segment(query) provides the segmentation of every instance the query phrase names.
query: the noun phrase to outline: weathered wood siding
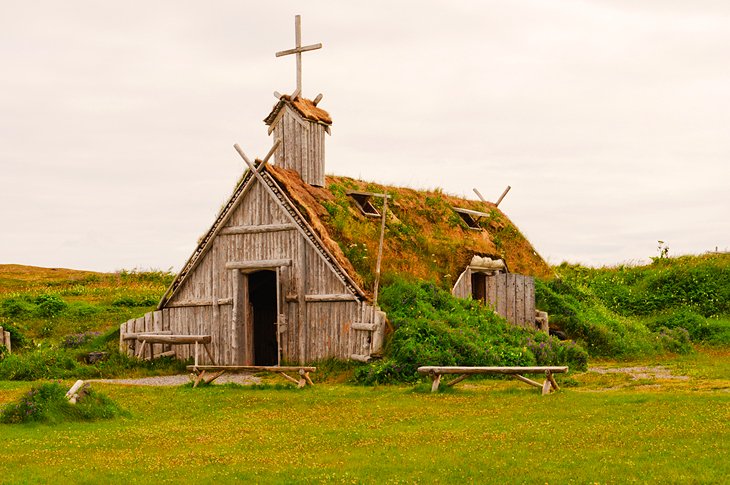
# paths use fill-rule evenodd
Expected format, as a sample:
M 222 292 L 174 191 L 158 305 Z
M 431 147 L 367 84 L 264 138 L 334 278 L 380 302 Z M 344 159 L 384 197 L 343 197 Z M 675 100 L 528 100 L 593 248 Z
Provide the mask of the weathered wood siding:
M 319 123 L 307 120 L 298 115 L 288 105 L 282 108 L 280 116 L 274 128 L 274 142 L 280 139 L 281 143 L 274 156 L 275 164 L 285 168 L 297 171 L 301 176 L 302 180 L 311 185 L 324 186 L 325 182 L 325 126 Z
M 515 325 L 535 329 L 535 298 L 534 279 L 529 276 L 511 273 L 499 273 L 492 275 L 482 275 L 486 280 L 486 293 L 483 301 L 495 310 L 494 311 Z M 473 273 L 468 267 L 459 277 L 452 290 L 453 295 L 460 298 L 473 298 L 472 275 L 480 275 L 480 273 Z
M 217 235 L 206 252 L 161 311 L 161 326 L 175 334 L 208 334 L 212 336 L 211 350 L 216 364 L 240 364 L 247 361 L 244 329 L 236 326 L 234 311 L 236 293 L 237 269 L 226 269 L 226 264 L 279 260 L 291 261 L 290 265 L 282 266 L 278 271 L 280 312 L 280 345 L 282 361 L 300 363 L 328 357 L 349 358 L 352 354 L 369 355 L 372 347 L 372 332 L 352 329 L 352 323 L 361 322 L 364 316 L 373 318 L 372 308 L 355 297 L 311 243 L 292 223 L 291 216 L 282 210 L 258 181 L 254 182 L 237 207 L 233 209 L 221 232 Z M 122 333 L 153 331 L 137 321 L 123 324 Z M 192 357 L 193 346 L 179 345 L 174 347 L 180 359 Z M 344 301 L 316 301 L 318 295 L 341 296 Z M 200 363 L 210 364 L 207 355 L 200 355 Z M 119 344 L 131 353 L 128 342 Z M 268 231 L 239 233 L 242 227 L 247 231 Z M 245 311 L 245 318 L 250 318 L 250 311 Z

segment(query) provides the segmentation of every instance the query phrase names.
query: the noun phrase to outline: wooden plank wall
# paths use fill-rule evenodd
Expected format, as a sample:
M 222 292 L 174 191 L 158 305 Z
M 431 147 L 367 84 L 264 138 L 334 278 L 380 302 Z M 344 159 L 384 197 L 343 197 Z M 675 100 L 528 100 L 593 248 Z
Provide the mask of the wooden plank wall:
M 471 275 L 471 269 L 467 267 L 467 269 L 460 275 L 455 284 L 452 290 L 452 294 L 458 298 L 468 298 L 472 296 Z
M 289 106 L 284 106 L 281 118 L 277 123 L 274 129 L 274 142 L 281 140 L 281 146 L 276 151 L 274 159 L 276 164 L 285 168 L 296 170 L 305 182 L 311 185 L 324 186 L 325 182 L 325 158 L 324 154 L 325 140 L 325 127 L 318 123 L 306 120 L 293 111 Z
M 362 322 L 364 305 L 353 297 L 352 301 L 307 301 L 305 296 L 349 294 L 347 288 L 309 242 L 295 229 L 239 234 L 219 234 L 212 242 L 210 248 L 157 317 L 153 315 L 124 322 L 121 333 L 151 332 L 161 328 L 176 334 L 208 334 L 212 336 L 211 350 L 216 364 L 237 364 L 243 362 L 243 355 L 235 349 L 234 342 L 242 342 L 241 329 L 233 328 L 234 277 L 237 271 L 224 268 L 227 262 L 249 262 L 265 260 L 291 260 L 291 266 L 283 267 L 280 292 L 281 312 L 284 324 L 280 339 L 283 362 L 302 363 L 328 357 L 347 359 L 353 354 L 369 354 L 372 337 L 370 332 L 351 330 L 352 322 Z M 255 182 L 238 207 L 234 209 L 224 227 L 255 226 L 290 223 L 291 219 L 274 202 L 259 183 Z M 174 345 L 178 358 L 187 359 L 193 355 L 194 346 Z M 120 341 L 120 348 L 134 356 L 133 341 Z M 210 364 L 208 356 L 200 354 L 201 364 Z M 155 346 L 156 355 L 163 350 L 162 346 Z M 298 298 L 301 290 L 305 298 Z
M 486 279 L 486 294 L 485 303 L 492 307 L 494 311 L 516 325 L 528 328 L 535 328 L 534 322 L 535 316 L 535 296 L 534 279 L 528 276 L 511 273 L 501 273 L 494 275 L 484 275 Z M 460 298 L 472 298 L 472 271 L 468 267 L 459 277 L 452 290 L 453 295 Z
M 507 319 L 510 323 L 527 328 L 534 329 L 535 310 L 534 281 L 532 277 L 513 273 L 486 275 L 487 289 L 486 303 L 492 307 L 497 313 Z

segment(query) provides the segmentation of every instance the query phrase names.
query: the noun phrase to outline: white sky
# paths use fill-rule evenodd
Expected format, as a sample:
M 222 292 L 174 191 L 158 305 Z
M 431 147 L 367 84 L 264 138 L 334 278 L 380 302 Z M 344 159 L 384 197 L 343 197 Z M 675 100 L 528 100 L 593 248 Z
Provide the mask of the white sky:
M 271 145 L 262 121 L 275 102 L 272 91 L 291 92 L 295 84 L 293 56 L 275 59 L 274 52 L 294 47 L 293 14 L 303 14 L 303 43 L 323 42 L 324 49 L 304 54 L 304 96 L 325 94 L 321 105 L 334 117 L 332 136 L 327 139 L 327 172 L 419 188 L 439 188 L 474 199 L 473 186 L 494 201 L 508 184 L 513 188 L 501 206 L 548 261 L 600 265 L 642 260 L 657 254 L 657 239 L 667 241 L 672 255 L 730 248 L 730 2 L 653 0 L 381 2 L 99 1 L 4 1 L 0 5 L 0 262 L 109 271 L 124 268 L 180 268 L 232 189 L 244 166 L 231 145 L 238 142 L 251 156 L 263 156 Z

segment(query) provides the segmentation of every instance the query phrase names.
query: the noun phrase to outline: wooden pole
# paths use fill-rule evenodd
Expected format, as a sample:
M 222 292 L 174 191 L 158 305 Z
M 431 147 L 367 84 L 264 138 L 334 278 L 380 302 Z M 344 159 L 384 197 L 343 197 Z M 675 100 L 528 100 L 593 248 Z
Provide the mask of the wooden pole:
M 374 288 L 373 312 L 376 305 L 377 306 L 380 276 L 381 272 L 381 266 L 384 238 L 385 224 L 386 226 L 387 209 L 388 195 L 383 193 L 383 201 L 384 199 L 383 208 L 378 253 L 376 265 L 376 276 Z
M 473 188 L 473 190 L 478 197 L 483 203 L 487 203 L 486 199 L 485 199 L 479 191 L 475 188 Z
M 510 190 L 511 188 L 512 187 L 508 185 L 507 187 L 499 198 L 495 204 L 495 206 L 499 206 L 499 205 L 504 198 Z
M 302 55 L 301 51 L 296 53 L 296 76 L 297 90 L 301 94 L 302 84 Z M 295 19 L 295 44 L 297 49 L 301 49 L 301 16 L 296 14 Z
M 431 391 L 432 393 L 437 391 L 439 387 L 441 378 L 441 374 L 434 374 L 436 375 L 432 375 L 432 380 L 433 379 Z

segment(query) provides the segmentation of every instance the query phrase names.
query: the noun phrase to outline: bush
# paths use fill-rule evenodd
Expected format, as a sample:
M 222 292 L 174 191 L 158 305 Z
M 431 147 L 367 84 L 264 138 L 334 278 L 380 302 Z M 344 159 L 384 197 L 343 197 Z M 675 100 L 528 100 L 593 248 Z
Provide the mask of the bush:
M 32 389 L 18 400 L 5 406 L 0 414 L 0 422 L 11 424 L 38 422 L 53 424 L 66 421 L 88 421 L 113 418 L 124 413 L 116 403 L 103 394 L 90 389 L 77 404 L 72 404 L 65 398 L 66 390 L 60 383 L 45 383 Z
M 40 317 L 49 318 L 55 317 L 59 315 L 67 308 L 68 304 L 61 298 L 57 295 L 53 294 L 42 294 L 35 298 L 34 302 L 37 306 L 37 313 Z
M 0 380 L 29 381 L 43 379 L 72 379 L 109 378 L 129 374 L 131 370 L 146 375 L 155 375 L 185 372 L 186 362 L 169 357 L 156 359 L 151 361 L 132 358 L 119 352 L 113 331 L 90 339 L 81 349 L 73 349 L 49 347 L 40 347 L 26 352 L 7 355 L 0 363 Z M 107 352 L 108 356 L 105 360 L 91 364 L 84 363 L 84 359 L 90 350 Z
M 25 298 L 17 297 L 13 297 L 3 300 L 0 304 L 0 315 L 14 319 L 30 318 L 35 312 L 36 306 L 30 302 Z
M 119 297 L 112 301 L 112 306 L 123 307 L 145 307 L 155 305 L 158 303 L 158 298 L 148 295 L 126 295 Z
M 576 369 L 586 369 L 588 355 L 578 346 L 571 342 L 562 342 L 541 332 L 530 331 L 509 325 L 506 321 L 478 302 L 455 298 L 448 292 L 431 283 L 411 283 L 403 281 L 397 281 L 383 289 L 381 303 L 396 329 L 386 348 L 386 359 L 357 369 L 354 376 L 357 381 L 366 384 L 397 382 L 412 382 L 419 379 L 417 372 L 418 366 L 439 365 L 487 366 L 492 365 L 518 366 L 567 364 Z

